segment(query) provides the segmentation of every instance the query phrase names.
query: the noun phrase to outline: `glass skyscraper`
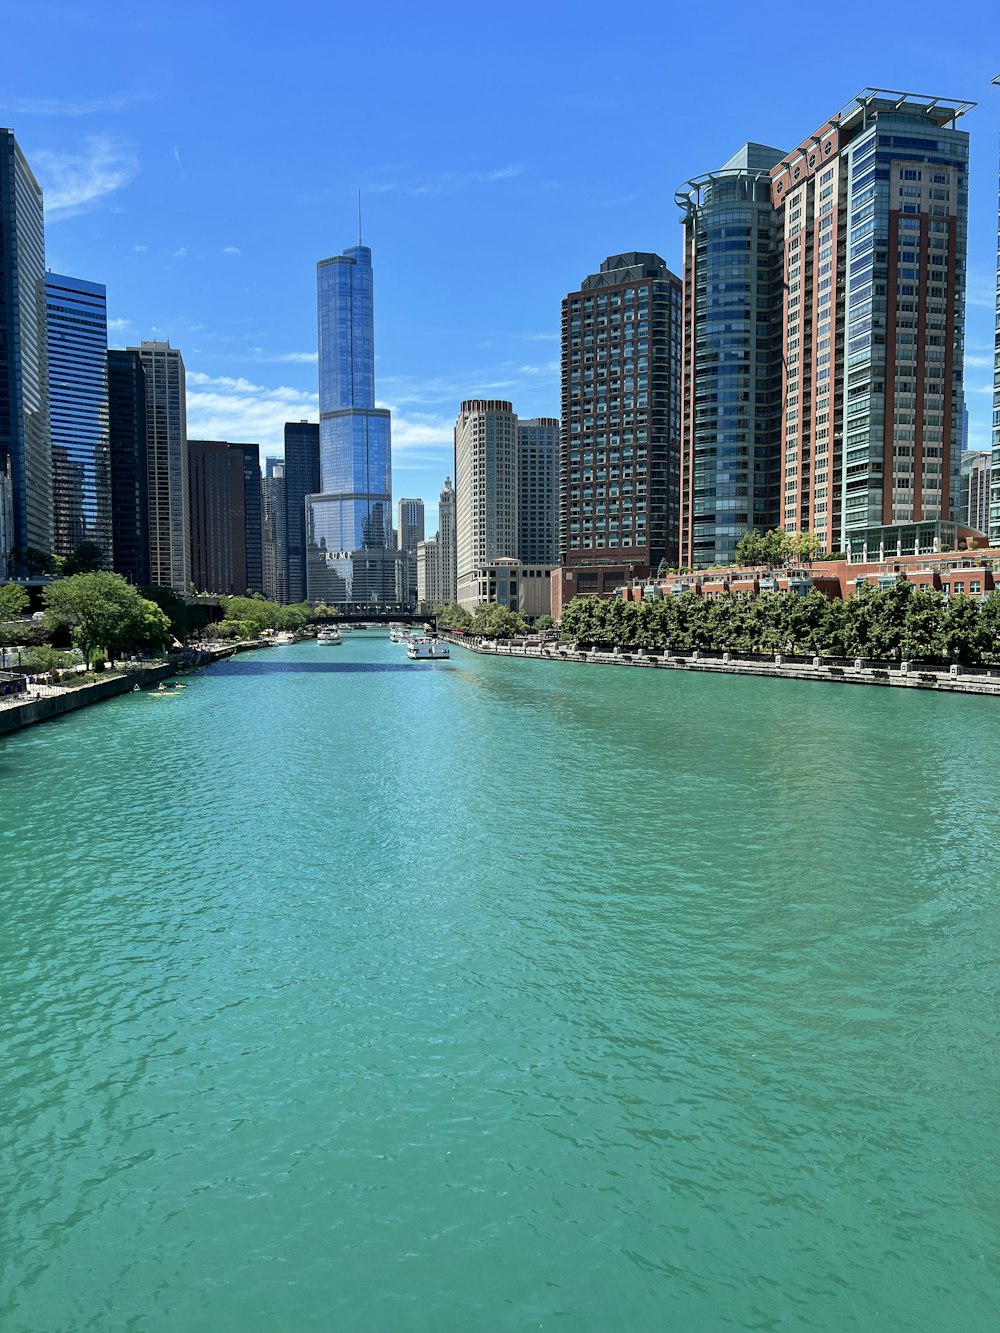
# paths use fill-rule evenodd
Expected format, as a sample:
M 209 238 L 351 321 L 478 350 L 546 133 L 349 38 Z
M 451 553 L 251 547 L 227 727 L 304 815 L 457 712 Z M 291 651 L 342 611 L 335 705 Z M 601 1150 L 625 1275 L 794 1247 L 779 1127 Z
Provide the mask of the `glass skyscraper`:
M 43 195 L 10 129 L 0 129 L 0 502 L 9 507 L 13 531 L 11 545 L 23 552 L 29 547 L 47 555 L 52 549 L 52 471 L 47 359 Z
M 95 543 L 102 551 L 104 567 L 112 568 L 113 550 L 107 368 L 107 316 L 105 287 L 101 284 L 48 272 L 45 276 L 51 422 L 54 553 L 69 557 L 81 542 Z
M 373 281 L 370 249 L 361 243 L 317 264 L 320 422 L 320 493 L 306 499 L 307 593 L 309 600 L 337 604 L 393 604 L 399 601 L 399 562 L 392 535 L 390 413 L 375 407 L 374 382 Z

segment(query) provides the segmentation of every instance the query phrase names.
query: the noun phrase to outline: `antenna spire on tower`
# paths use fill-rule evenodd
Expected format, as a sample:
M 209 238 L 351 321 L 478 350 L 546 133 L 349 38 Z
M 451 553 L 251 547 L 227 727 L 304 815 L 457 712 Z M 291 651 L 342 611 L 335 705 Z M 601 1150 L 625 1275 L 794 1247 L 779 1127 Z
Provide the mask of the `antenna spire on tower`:
M 358 193 L 358 242 L 359 248 L 362 244 L 362 214 L 361 191 L 359 188 Z

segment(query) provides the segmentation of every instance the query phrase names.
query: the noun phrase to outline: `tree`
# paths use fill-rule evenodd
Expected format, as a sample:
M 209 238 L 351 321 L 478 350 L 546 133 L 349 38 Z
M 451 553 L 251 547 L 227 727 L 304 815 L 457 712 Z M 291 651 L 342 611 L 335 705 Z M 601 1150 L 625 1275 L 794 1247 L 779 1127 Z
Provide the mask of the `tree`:
M 142 597 L 158 606 L 168 618 L 171 635 L 181 641 L 185 640 L 191 628 L 191 619 L 188 606 L 183 597 L 172 588 L 155 585 L 144 585 L 139 590 Z
M 786 564 L 791 557 L 792 553 L 791 535 L 778 528 L 769 531 L 763 538 L 763 563 L 767 565 L 770 570 Z
M 22 587 L 16 584 L 7 584 L 0 587 L 0 621 L 12 620 L 20 616 L 28 606 L 30 601 L 27 591 Z
M 90 541 L 81 541 L 75 548 L 72 554 L 63 560 L 62 572 L 66 577 L 81 573 L 94 572 L 103 568 L 104 564 L 104 551 L 97 543 Z
M 662 578 L 669 574 L 671 567 L 666 557 L 663 557 L 660 561 L 657 570 L 657 577 Z
M 735 550 L 735 559 L 737 564 L 742 565 L 755 566 L 765 563 L 764 552 L 764 539 L 756 528 L 744 533 L 737 543 Z
M 799 531 L 788 535 L 788 545 L 791 558 L 804 564 L 809 565 L 822 554 L 822 544 L 819 537 L 814 533 L 806 531 Z
M 434 607 L 434 612 L 439 628 L 453 632 L 465 633 L 472 629 L 473 616 L 457 604 L 453 603 L 448 605 L 441 604 Z
M 989 642 L 987 627 L 983 623 L 979 606 L 976 600 L 963 594 L 956 594 L 946 600 L 942 629 L 942 636 L 946 655 L 949 659 L 966 664 L 979 661 Z
M 507 607 L 497 603 L 480 603 L 472 619 L 472 633 L 488 638 L 509 638 L 527 633 L 527 626 L 523 616 Z
M 160 608 L 143 598 L 122 576 L 104 571 L 74 575 L 55 581 L 42 593 L 47 625 L 51 628 L 68 628 L 87 665 L 97 650 L 102 650 L 112 659 L 130 644 L 158 638 L 162 643 L 169 634 L 170 626 L 167 617 Z
M 543 614 L 535 619 L 533 628 L 537 631 L 544 631 L 552 629 L 555 623 L 551 615 Z

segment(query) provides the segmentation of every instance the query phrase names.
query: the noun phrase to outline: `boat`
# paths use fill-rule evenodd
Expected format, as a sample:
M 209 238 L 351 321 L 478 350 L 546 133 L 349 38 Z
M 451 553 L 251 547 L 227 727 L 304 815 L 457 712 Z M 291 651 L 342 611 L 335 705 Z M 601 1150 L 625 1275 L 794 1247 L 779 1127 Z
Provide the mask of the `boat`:
M 405 643 L 409 641 L 410 636 L 404 628 L 393 626 L 390 630 L 390 641 L 396 644 Z
M 324 645 L 338 645 L 342 643 L 342 639 L 339 630 L 335 627 L 324 627 L 318 631 L 317 638 L 317 643 Z
M 447 644 L 440 640 L 425 637 L 421 638 L 412 637 L 407 640 L 406 647 L 407 657 L 411 660 L 441 660 L 448 659 L 450 655 Z

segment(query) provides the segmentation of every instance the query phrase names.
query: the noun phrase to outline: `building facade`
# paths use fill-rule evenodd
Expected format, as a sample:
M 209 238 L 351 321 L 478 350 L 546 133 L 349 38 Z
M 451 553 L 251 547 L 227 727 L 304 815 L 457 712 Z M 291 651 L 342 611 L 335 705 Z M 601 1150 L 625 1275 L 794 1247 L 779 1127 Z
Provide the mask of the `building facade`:
M 562 393 L 559 524 L 562 600 L 580 593 L 609 594 L 632 573 L 641 575 L 679 557 L 680 342 L 682 307 L 682 284 L 656 253 L 630 252 L 611 256 L 563 300 L 561 327 Z
M 519 558 L 530 565 L 553 566 L 559 562 L 558 464 L 559 454 L 559 420 L 551 418 L 519 419 L 517 423 L 518 530 L 518 546 Z
M 289 603 L 305 602 L 307 596 L 306 575 L 306 497 L 320 491 L 319 436 L 319 423 L 305 421 L 284 423 L 284 461 L 285 518 L 287 549 L 287 582 Z
M 224 441 L 190 440 L 188 444 L 189 462 L 191 557 L 191 578 L 198 593 L 239 596 L 262 592 L 261 482 L 257 444 L 234 444 Z
M 780 213 L 784 251 L 783 360 L 782 527 L 815 532 L 828 550 L 906 549 L 916 526 L 954 521 L 960 509 L 959 488 L 968 200 L 968 135 L 955 124 L 972 104 L 867 88 L 771 170 L 772 198 Z
M 961 522 L 967 527 L 979 533 L 987 534 L 989 530 L 989 521 L 991 478 L 991 451 L 965 450 L 961 456 L 961 487 L 962 507 Z
M 732 562 L 738 540 L 750 529 L 769 530 L 780 524 L 781 341 L 782 250 L 778 217 L 772 205 L 770 171 L 784 156 L 781 150 L 749 142 L 719 170 L 690 180 L 674 196 L 684 215 L 684 276 L 682 355 L 683 413 L 681 427 L 680 567 L 699 568 Z
M 401 564 L 407 603 L 411 604 L 416 601 L 418 594 L 417 563 L 417 545 L 424 540 L 425 532 L 424 500 L 407 498 L 399 501 L 397 507 L 396 545 L 401 555 Z
M 457 602 L 456 493 L 450 478 L 446 478 L 439 496 L 437 546 L 438 573 L 437 604 L 451 605 Z
M 454 431 L 456 515 L 457 602 L 472 613 L 480 602 L 488 600 L 487 566 L 498 559 L 518 559 L 519 515 L 517 421 L 511 402 L 501 400 L 463 400 Z
M 263 529 L 262 544 L 264 597 L 281 605 L 288 603 L 288 558 L 284 464 L 282 459 L 268 456 L 265 460 L 265 476 L 262 483 Z
M 53 549 L 52 506 L 52 467 L 48 385 L 43 194 L 11 130 L 0 128 L 0 474 L 9 505 L 12 535 L 10 546 L 23 553 L 29 548 L 48 555 Z
M 360 243 L 317 265 L 320 423 L 320 493 L 306 499 L 307 593 L 309 600 L 335 605 L 395 605 L 400 599 L 399 560 L 392 541 L 391 462 L 390 412 L 375 407 L 373 285 L 370 249 Z
M 186 419 L 186 393 L 185 370 L 181 353 L 167 342 L 143 341 L 138 348 L 127 349 L 139 353 L 145 374 L 147 471 L 151 584 L 172 588 L 183 595 L 187 593 L 191 582 L 190 554 L 188 459 Z
M 107 369 L 107 321 L 106 288 L 101 284 L 48 272 L 45 276 L 52 460 L 53 552 L 68 557 L 83 541 L 101 548 L 104 568 L 113 568 L 113 534 Z
M 440 592 L 438 537 L 418 542 L 416 556 L 417 582 L 417 605 L 432 608 L 442 602 Z
M 1000 546 L 1000 203 L 998 203 L 997 279 L 996 288 L 996 306 L 992 440 L 991 496 L 990 504 L 989 533 L 991 546 Z M 1000 75 L 992 80 L 994 85 L 1000 85 Z
M 148 477 L 146 438 L 147 425 L 145 375 L 140 354 L 134 350 L 110 349 L 107 354 L 108 415 L 110 467 L 113 569 L 135 585 L 150 584 L 150 563 Z

